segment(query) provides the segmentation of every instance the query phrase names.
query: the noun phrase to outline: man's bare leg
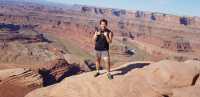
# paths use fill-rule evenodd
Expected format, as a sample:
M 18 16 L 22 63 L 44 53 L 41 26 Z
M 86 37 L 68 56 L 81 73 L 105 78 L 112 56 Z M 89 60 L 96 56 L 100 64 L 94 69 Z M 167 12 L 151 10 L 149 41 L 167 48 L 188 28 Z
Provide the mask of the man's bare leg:
M 104 61 L 106 65 L 107 73 L 110 73 L 110 57 L 108 57 L 110 56 L 106 57 L 105 56 Z
M 100 67 L 101 59 L 102 58 L 98 57 L 96 59 L 96 74 L 94 76 L 96 77 L 101 74 L 99 72 Z
M 106 65 L 107 73 L 108 79 L 113 79 L 113 77 L 110 72 L 111 63 L 110 60 L 109 52 L 108 51 L 108 56 L 106 57 L 104 57 L 104 61 Z
M 96 71 L 99 72 L 100 67 L 101 59 L 99 56 L 96 60 Z

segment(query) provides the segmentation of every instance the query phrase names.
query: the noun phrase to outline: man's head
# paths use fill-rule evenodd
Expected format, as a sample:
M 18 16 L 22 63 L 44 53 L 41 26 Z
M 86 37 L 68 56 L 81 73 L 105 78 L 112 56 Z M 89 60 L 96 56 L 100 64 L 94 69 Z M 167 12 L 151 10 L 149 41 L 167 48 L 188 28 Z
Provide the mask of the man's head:
M 103 31 L 104 30 L 107 28 L 108 22 L 106 19 L 101 19 L 100 22 L 100 27 Z

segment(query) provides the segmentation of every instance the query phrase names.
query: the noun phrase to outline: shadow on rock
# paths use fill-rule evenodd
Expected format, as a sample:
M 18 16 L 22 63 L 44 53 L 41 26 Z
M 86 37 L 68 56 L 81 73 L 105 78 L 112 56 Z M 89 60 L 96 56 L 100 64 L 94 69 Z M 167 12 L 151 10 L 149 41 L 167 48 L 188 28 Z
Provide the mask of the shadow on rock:
M 147 66 L 151 63 L 137 63 L 133 64 L 129 64 L 128 66 L 124 67 L 114 70 L 115 71 L 120 71 L 120 73 L 113 74 L 113 76 L 120 75 L 124 75 L 133 69 L 138 68 L 144 68 L 142 67 Z
M 38 72 L 41 76 L 43 80 L 43 86 L 48 86 L 53 84 L 57 82 L 55 78 L 51 73 L 50 70 L 48 70 L 44 68 L 42 70 L 41 68 Z
M 62 76 L 58 78 L 57 82 L 59 82 L 63 80 L 64 78 L 72 76 L 77 74 L 81 72 L 81 71 L 80 67 L 79 67 L 75 65 L 72 65 L 68 68 L 70 69 L 66 71 Z
M 57 72 L 53 72 L 52 70 L 49 70 L 45 68 L 39 69 L 38 73 L 40 74 L 43 80 L 43 84 L 44 88 L 46 86 L 52 85 L 56 83 L 61 81 L 67 77 L 78 74 L 82 71 L 81 70 L 79 66 L 75 64 L 70 64 L 67 69 L 63 72 L 64 73 L 60 75 L 62 76 L 56 77 L 56 74 L 53 74 Z

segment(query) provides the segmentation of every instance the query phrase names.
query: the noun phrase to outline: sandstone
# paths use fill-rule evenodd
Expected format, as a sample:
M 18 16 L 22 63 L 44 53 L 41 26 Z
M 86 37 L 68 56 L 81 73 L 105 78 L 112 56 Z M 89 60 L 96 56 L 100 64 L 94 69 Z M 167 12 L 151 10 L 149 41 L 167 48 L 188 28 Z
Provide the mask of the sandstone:
M 93 77 L 93 76 L 95 72 L 84 73 L 79 75 L 70 77 L 55 85 L 40 89 L 38 89 L 28 94 L 26 97 L 75 97 L 161 97 L 163 96 L 159 94 L 152 90 L 151 87 L 144 79 L 143 73 L 138 71 L 136 68 L 132 70 L 131 70 L 126 74 L 120 74 L 120 69 L 122 69 L 122 71 L 121 72 L 127 68 L 129 68 L 130 64 L 120 68 L 116 71 L 111 72 L 115 75 L 116 75 L 114 79 L 113 80 L 109 80 L 106 78 L 106 74 L 104 74 L 96 78 Z M 101 73 L 105 73 L 105 71 L 101 71 Z M 137 63 L 133 64 L 130 65 L 137 65 Z
M 172 94 L 172 89 L 174 88 L 178 88 L 190 86 L 192 85 L 194 80 L 199 73 L 199 71 L 196 67 L 197 63 L 196 65 L 194 61 L 192 61 L 190 62 L 195 64 L 188 64 L 183 62 L 179 62 L 167 60 L 164 60 L 157 63 L 153 64 L 146 68 L 146 78 L 153 89 L 161 94 L 170 95 Z
M 200 97 L 200 93 L 199 90 L 200 92 L 200 87 L 198 86 L 190 86 L 192 87 L 187 87 L 178 89 L 174 89 L 173 92 L 173 96 L 171 97 Z
M 14 69 L 10 69 L 0 70 L 0 93 L 1 97 L 22 97 L 27 94 L 26 93 L 31 91 L 42 86 L 42 78 L 41 80 L 40 75 L 35 72 L 30 70 L 31 69 L 17 68 L 12 68 Z

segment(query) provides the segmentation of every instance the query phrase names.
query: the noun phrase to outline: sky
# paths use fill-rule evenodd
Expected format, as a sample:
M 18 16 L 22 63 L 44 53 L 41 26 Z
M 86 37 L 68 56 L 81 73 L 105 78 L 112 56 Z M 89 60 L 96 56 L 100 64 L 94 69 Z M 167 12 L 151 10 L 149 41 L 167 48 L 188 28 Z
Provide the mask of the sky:
M 158 12 L 170 14 L 185 16 L 200 16 L 200 0 L 46 0 L 48 1 L 57 2 L 55 3 L 72 4 L 78 4 L 94 6 L 99 7 L 116 8 L 131 10 L 136 10 L 147 11 Z

